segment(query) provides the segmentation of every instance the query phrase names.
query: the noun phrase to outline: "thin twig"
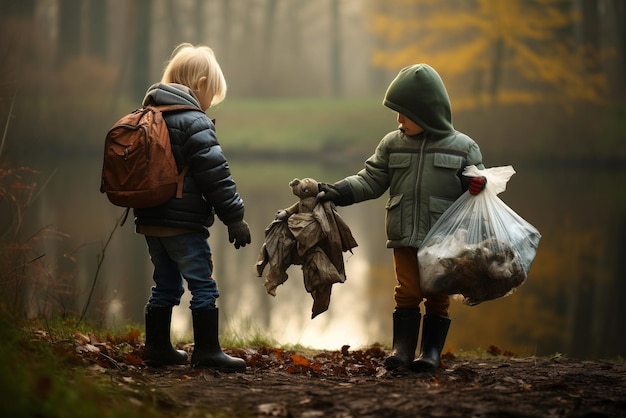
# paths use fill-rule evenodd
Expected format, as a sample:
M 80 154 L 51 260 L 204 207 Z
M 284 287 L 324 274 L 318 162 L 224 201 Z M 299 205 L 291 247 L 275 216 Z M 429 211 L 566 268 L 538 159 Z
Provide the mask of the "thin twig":
M 59 169 L 55 168 L 48 178 L 45 181 L 41 186 L 37 188 L 35 195 L 30 198 L 27 204 L 28 205 L 32 204 L 39 196 L 47 186 L 55 175 L 58 170 Z
M 99 351 L 98 354 L 103 357 L 107 360 L 114 366 L 119 370 L 123 369 L 121 367 L 116 360 L 109 356 Z
M 45 181 L 42 186 L 38 187 L 31 191 L 30 196 L 27 198 L 25 203 L 19 205 L 16 201 L 15 206 L 15 217 L 17 218 L 14 222 L 14 236 L 17 236 L 21 228 L 24 215 L 22 214 L 28 209 L 44 190 L 50 182 L 57 171 L 55 168 L 51 175 Z
M 85 305 L 81 315 L 76 325 L 77 327 L 82 322 L 85 316 L 93 295 L 101 268 L 104 261 L 106 250 L 115 232 L 118 228 L 126 215 L 126 210 L 122 214 L 116 221 L 114 226 L 108 238 L 101 251 L 98 255 L 96 273 L 95 271 L 94 277 L 88 298 Z
M 24 265 L 32 263 L 39 260 L 40 259 L 46 256 L 46 254 L 44 253 L 30 260 L 25 263 L 24 264 Z
M 2 139 L 0 143 L 0 157 L 2 156 L 2 152 L 4 147 L 7 134 L 10 120 L 12 116 L 13 108 L 15 100 L 16 95 L 14 93 L 9 110 L 7 121 L 6 121 L 3 133 Z

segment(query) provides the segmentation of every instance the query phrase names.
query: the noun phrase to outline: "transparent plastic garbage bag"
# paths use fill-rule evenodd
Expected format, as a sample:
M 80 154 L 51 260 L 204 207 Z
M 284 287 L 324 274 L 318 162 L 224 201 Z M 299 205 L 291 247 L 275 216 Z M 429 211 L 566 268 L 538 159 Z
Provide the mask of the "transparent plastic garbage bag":
M 463 174 L 470 177 L 484 176 L 487 180 L 485 189 L 476 196 L 466 192 L 457 199 L 442 215 L 428 233 L 418 251 L 421 287 L 424 294 L 448 294 L 468 305 L 476 305 L 482 302 L 499 298 L 509 295 L 525 282 L 536 253 L 541 236 L 538 230 L 507 206 L 497 195 L 505 190 L 507 182 L 515 172 L 512 166 L 495 167 L 482 170 L 478 170 L 475 166 L 467 166 Z

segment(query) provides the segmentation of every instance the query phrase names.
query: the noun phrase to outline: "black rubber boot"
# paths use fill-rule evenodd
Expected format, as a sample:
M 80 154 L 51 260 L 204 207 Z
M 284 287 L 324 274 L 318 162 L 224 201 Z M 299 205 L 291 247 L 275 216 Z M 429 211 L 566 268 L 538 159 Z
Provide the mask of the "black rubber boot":
M 197 367 L 209 367 L 226 373 L 243 372 L 246 370 L 246 364 L 243 359 L 231 357 L 222 352 L 219 341 L 218 334 L 219 312 L 217 308 L 215 309 L 192 310 L 195 345 L 191 360 L 192 364 Z
M 189 355 L 184 351 L 174 349 L 171 343 L 170 336 L 172 307 L 146 307 L 145 316 L 146 340 L 143 355 L 143 359 L 144 363 L 150 366 L 177 365 L 186 364 Z
M 421 353 L 418 359 L 412 362 L 412 369 L 417 372 L 430 372 L 436 370 L 440 364 L 440 356 L 446 340 L 451 321 L 448 317 L 432 315 L 425 315 L 424 318 L 421 348 Z
M 410 367 L 415 357 L 421 317 L 419 308 L 396 308 L 393 314 L 393 350 L 390 356 L 385 359 L 385 366 L 387 370 L 393 370 L 402 367 Z

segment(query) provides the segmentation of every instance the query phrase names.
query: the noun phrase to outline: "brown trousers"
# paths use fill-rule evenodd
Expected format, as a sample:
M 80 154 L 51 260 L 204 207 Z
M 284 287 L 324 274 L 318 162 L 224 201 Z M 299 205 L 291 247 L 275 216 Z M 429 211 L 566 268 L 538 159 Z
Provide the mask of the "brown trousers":
M 432 295 L 425 298 L 420 287 L 419 272 L 419 268 L 417 256 L 417 249 L 412 247 L 402 247 L 400 248 L 394 248 L 394 265 L 396 278 L 398 283 L 394 290 L 394 297 L 397 307 L 402 308 L 419 308 L 420 303 L 425 299 L 424 305 L 426 314 L 441 316 L 447 317 L 450 304 L 450 297 L 446 295 Z

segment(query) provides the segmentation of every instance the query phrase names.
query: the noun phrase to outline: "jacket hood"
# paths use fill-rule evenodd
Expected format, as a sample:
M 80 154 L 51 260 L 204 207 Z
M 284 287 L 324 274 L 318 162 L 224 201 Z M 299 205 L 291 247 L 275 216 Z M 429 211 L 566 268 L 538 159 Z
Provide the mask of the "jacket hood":
M 450 100 L 443 82 L 440 76 L 433 68 L 426 64 L 416 64 L 402 69 L 389 86 L 384 97 L 383 104 L 389 108 L 404 115 L 424 129 L 428 133 L 438 137 L 448 135 L 453 131 Z
M 175 104 L 186 105 L 192 105 L 200 108 L 199 102 L 196 98 L 191 89 L 184 85 L 172 83 L 171 84 L 157 83 L 149 87 L 143 100 L 143 105 L 171 105 Z

